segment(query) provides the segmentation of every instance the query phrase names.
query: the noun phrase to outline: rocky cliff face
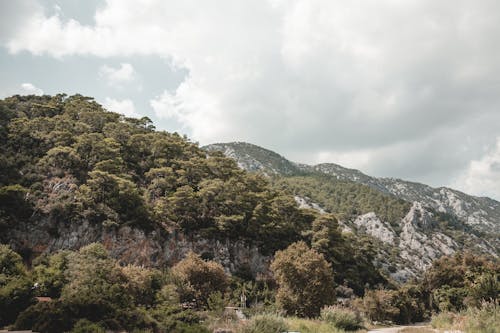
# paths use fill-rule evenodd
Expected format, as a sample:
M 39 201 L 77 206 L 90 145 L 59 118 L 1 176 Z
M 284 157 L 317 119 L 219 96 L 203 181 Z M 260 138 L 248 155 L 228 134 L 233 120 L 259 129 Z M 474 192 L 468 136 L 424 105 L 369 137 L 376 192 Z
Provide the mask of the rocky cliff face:
M 433 188 L 427 185 L 391 178 L 377 178 L 368 176 L 357 170 L 349 169 L 331 163 L 312 166 L 294 163 L 277 154 L 257 146 L 245 143 L 227 143 L 207 146 L 207 150 L 218 150 L 235 159 L 241 167 L 249 171 L 261 172 L 267 175 L 289 176 L 322 174 L 344 181 L 354 182 L 368 186 L 387 195 L 402 199 L 411 203 L 411 207 L 405 216 L 394 226 L 378 217 L 374 212 L 368 212 L 340 222 L 344 232 L 360 233 L 369 235 L 380 242 L 378 261 L 378 265 L 384 267 L 395 267 L 389 274 L 396 280 L 403 281 L 418 275 L 436 259 L 443 255 L 448 255 L 463 249 L 477 251 L 498 257 L 500 246 L 500 203 L 490 198 L 475 197 L 449 188 Z M 322 213 L 326 212 L 321 204 L 303 194 L 298 193 L 295 197 L 300 206 L 317 210 Z M 460 233 L 439 225 L 440 219 L 439 214 L 447 214 L 451 220 L 456 220 L 456 228 Z M 389 253 L 398 253 L 389 259 Z
M 220 240 L 210 240 L 199 237 L 188 237 L 179 233 L 167 233 L 161 230 L 152 230 L 148 232 L 126 226 L 118 228 L 107 228 L 90 224 L 86 220 L 79 223 L 66 223 L 38 217 L 35 223 L 27 222 L 19 225 L 15 228 L 10 228 L 8 232 L 0 237 L 0 242 L 8 244 L 15 250 L 26 255 L 26 257 L 32 257 L 45 253 L 50 253 L 64 249 L 71 249 L 75 250 L 90 243 L 97 242 L 103 243 L 113 257 L 118 259 L 122 264 L 133 264 L 148 267 L 156 267 L 171 266 L 183 259 L 190 250 L 207 258 L 212 259 L 222 264 L 228 272 L 234 273 L 240 270 L 250 271 L 255 277 L 265 277 L 269 275 L 269 267 L 270 257 L 261 254 L 258 249 L 240 241 Z

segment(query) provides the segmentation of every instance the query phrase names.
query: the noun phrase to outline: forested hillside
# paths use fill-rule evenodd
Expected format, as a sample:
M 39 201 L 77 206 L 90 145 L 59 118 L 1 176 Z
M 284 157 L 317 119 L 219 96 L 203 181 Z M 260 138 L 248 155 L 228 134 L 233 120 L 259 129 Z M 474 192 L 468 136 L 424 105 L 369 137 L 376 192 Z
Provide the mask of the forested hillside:
M 321 164 L 313 166 L 291 162 L 278 154 L 261 147 L 242 142 L 212 144 L 203 148 L 209 151 L 219 151 L 232 158 L 243 168 L 249 171 L 265 175 L 275 189 L 292 195 L 301 206 L 310 208 L 322 213 L 334 213 L 345 231 L 351 233 L 357 237 L 368 236 L 379 241 L 375 248 L 377 265 L 398 281 L 405 281 L 421 275 L 439 256 L 452 254 L 456 251 L 467 250 L 498 257 L 500 248 L 498 233 L 500 226 L 499 213 L 499 203 L 489 198 L 476 198 L 448 188 L 435 189 L 426 185 L 390 178 L 377 178 L 368 176 L 357 170 L 345 168 L 335 164 Z
M 54 96 L 13 96 L 0 101 L 0 231 L 0 241 L 21 254 L 28 268 L 6 274 L 0 281 L 0 286 L 8 299 L 11 292 L 26 291 L 28 298 L 11 309 L 8 315 L 1 318 L 2 325 L 14 322 L 18 313 L 33 303 L 28 296 L 33 294 L 17 283 L 19 276 L 40 286 L 35 294 L 61 298 L 61 308 L 68 306 L 70 321 L 64 324 L 70 328 L 78 318 L 119 321 L 105 326 L 130 327 L 129 316 L 117 319 L 125 308 L 113 305 L 115 301 L 121 304 L 130 300 L 115 299 L 110 295 L 103 311 L 88 308 L 100 299 L 96 290 L 81 300 L 70 288 L 87 288 L 93 283 L 92 270 L 110 270 L 112 281 L 104 275 L 95 276 L 106 290 L 116 284 L 130 284 L 126 272 L 116 271 L 110 266 L 132 264 L 165 270 L 184 258 L 191 249 L 206 259 L 213 259 L 240 283 L 264 283 L 266 289 L 273 286 L 270 264 L 275 252 L 299 241 L 326 260 L 325 268 L 336 285 L 342 285 L 354 294 L 362 295 L 367 287 L 392 285 L 386 276 L 373 265 L 375 243 L 369 238 L 342 234 L 335 216 L 322 214 L 310 209 L 301 209 L 291 194 L 272 186 L 266 178 L 240 169 L 235 161 L 218 152 L 206 152 L 179 134 L 156 131 L 149 118 L 133 119 L 105 110 L 90 97 L 58 95 Z M 35 325 L 37 316 L 54 315 L 55 308 L 39 305 L 20 319 L 19 326 Z M 19 266 L 19 262 L 3 247 L 6 262 Z M 100 242 L 105 248 L 85 247 L 94 242 Z M 60 250 L 80 251 L 79 254 L 63 254 Z M 140 304 L 157 304 L 150 300 Z M 85 270 L 78 274 L 76 266 Z M 32 274 L 29 270 L 30 266 L 36 267 Z M 147 272 L 136 272 L 143 277 Z
M 0 224 L 2 231 L 28 220 L 34 223 L 41 218 L 68 223 L 79 223 L 83 220 L 108 228 L 130 226 L 148 230 L 159 228 L 167 233 L 176 230 L 188 233 L 196 233 L 209 237 L 238 239 L 257 244 L 267 251 L 273 251 L 295 241 L 314 218 L 310 212 L 299 210 L 291 197 L 271 189 L 263 178 L 240 170 L 234 161 L 218 153 L 207 154 L 186 138 L 174 133 L 158 132 L 147 118 L 137 119 L 127 118 L 105 110 L 88 97 L 59 95 L 52 97 L 12 97 L 1 101 L 1 184 L 2 207 Z

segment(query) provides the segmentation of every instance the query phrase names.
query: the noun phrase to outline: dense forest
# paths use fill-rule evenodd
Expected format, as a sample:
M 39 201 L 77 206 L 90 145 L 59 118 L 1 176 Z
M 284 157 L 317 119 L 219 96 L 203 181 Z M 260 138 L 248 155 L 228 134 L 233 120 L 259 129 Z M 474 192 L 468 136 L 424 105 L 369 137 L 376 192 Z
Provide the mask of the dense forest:
M 246 326 L 233 329 L 252 333 L 252 325 L 270 325 L 282 331 L 294 325 L 275 314 L 305 318 L 316 318 L 339 329 L 357 329 L 362 327 L 362 317 L 374 321 L 409 322 L 429 318 L 432 311 L 460 311 L 485 302 L 498 303 L 498 262 L 467 254 L 460 254 L 437 261 L 422 280 L 400 287 L 373 264 L 376 244 L 370 237 L 359 237 L 341 232 L 337 218 L 371 210 L 391 222 L 403 216 L 409 203 L 340 182 L 334 185 L 321 185 L 321 178 L 311 182 L 298 176 L 286 184 L 241 170 L 236 163 L 219 152 L 206 152 L 180 134 L 157 131 L 149 118 L 133 119 L 108 111 L 90 98 L 79 95 L 61 96 L 13 96 L 0 101 L 0 241 L 6 245 L 0 246 L 0 325 L 43 332 L 97 332 L 105 330 L 144 330 L 152 332 L 207 332 L 219 324 L 225 305 L 240 305 L 240 294 L 246 294 L 249 315 L 255 315 Z M 87 223 L 101 230 L 117 230 L 126 227 L 163 235 L 182 234 L 194 238 L 235 241 L 257 248 L 261 255 L 271 258 L 270 275 L 260 278 L 244 267 L 231 271 L 219 263 L 194 253 L 172 266 L 159 265 L 153 260 L 145 267 L 123 263 L 120 257 L 113 257 L 104 244 L 91 243 L 78 249 L 64 249 L 51 253 L 23 247 L 8 237 L 10 231 L 39 224 L 49 220 L 55 236 L 58 226 Z M 311 196 L 328 195 L 324 202 L 340 216 L 299 208 L 294 198 L 293 186 L 311 187 Z M 34 297 L 51 297 L 47 303 Z M 338 319 L 343 316 L 347 318 L 347 325 Z M 361 204 L 352 207 L 353 198 Z

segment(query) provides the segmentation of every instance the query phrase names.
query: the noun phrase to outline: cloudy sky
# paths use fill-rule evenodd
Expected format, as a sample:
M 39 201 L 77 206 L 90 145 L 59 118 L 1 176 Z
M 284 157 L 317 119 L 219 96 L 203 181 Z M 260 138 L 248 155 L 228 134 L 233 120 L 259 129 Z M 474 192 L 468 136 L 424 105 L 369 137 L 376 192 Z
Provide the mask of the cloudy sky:
M 487 195 L 500 200 L 500 2 L 496 0 L 469 1 L 453 0 L 304 1 L 300 0 L 205 1 L 129 0 L 0 0 L 0 97 L 19 94 L 79 93 L 93 97 L 110 110 L 133 116 L 149 116 L 158 128 L 187 134 L 201 144 L 231 141 L 248 141 L 276 151 L 292 160 L 307 163 L 332 162 L 361 170 L 371 175 L 397 177 L 438 186 L 450 186 L 477 195 Z

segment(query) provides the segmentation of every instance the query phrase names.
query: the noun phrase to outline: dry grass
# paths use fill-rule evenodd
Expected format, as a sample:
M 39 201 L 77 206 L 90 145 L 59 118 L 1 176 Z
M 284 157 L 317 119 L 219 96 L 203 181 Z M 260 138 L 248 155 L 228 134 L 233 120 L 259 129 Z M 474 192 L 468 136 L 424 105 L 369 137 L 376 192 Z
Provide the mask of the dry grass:
M 338 329 L 331 325 L 323 321 L 307 319 L 293 317 L 289 317 L 285 319 L 288 325 L 290 331 L 298 331 L 302 333 L 342 333 L 346 331 Z M 367 332 L 363 330 L 358 331 L 359 332 Z
M 408 327 L 398 331 L 401 333 L 435 333 L 435 332 L 432 328 L 428 327 Z

